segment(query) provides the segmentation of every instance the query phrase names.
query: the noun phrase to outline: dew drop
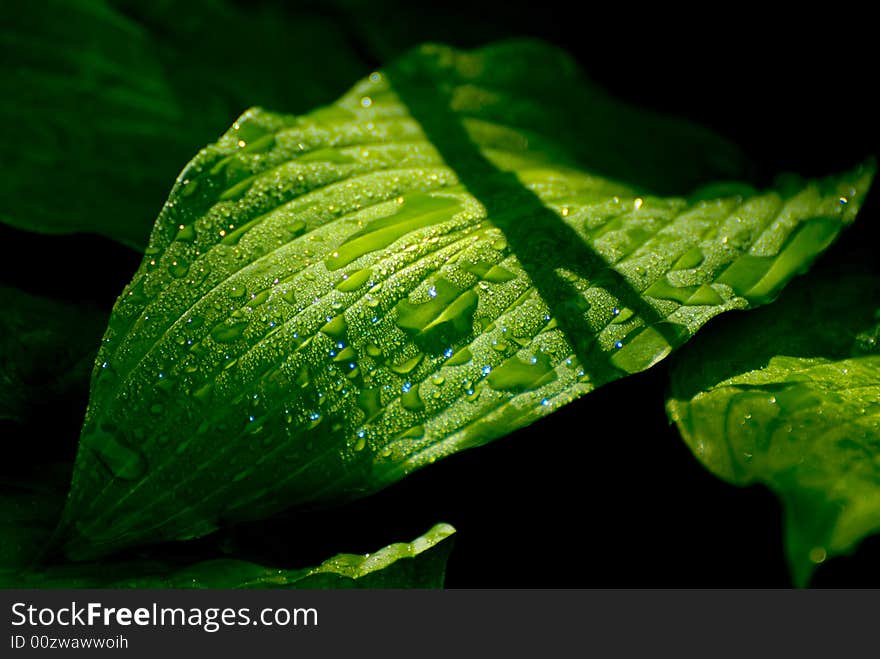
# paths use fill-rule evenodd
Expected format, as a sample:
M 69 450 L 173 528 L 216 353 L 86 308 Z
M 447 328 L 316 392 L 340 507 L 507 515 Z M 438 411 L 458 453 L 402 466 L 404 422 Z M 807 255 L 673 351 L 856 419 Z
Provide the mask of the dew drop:
M 126 480 L 135 480 L 143 476 L 147 470 L 147 462 L 145 456 L 137 449 L 128 445 L 111 433 L 98 431 L 84 438 L 84 443 L 95 453 L 98 458 L 116 477 Z
M 230 325 L 222 324 L 212 328 L 211 335 L 214 340 L 219 343 L 226 343 L 234 341 L 241 337 L 248 324 L 247 320 Z

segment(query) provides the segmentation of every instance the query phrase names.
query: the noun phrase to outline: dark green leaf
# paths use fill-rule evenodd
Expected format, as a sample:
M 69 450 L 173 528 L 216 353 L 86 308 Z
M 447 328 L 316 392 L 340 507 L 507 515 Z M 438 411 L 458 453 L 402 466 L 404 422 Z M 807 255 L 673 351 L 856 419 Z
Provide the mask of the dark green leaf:
M 429 45 L 358 84 L 336 104 L 299 118 L 250 110 L 218 143 L 207 147 L 185 168 L 157 222 L 144 262 L 116 305 L 95 373 L 64 530 L 70 554 L 87 557 L 136 543 L 202 535 L 226 520 L 256 518 L 294 504 L 337 501 L 370 493 L 445 455 L 492 440 L 540 418 L 608 381 L 651 367 L 718 313 L 768 302 L 852 221 L 872 176 L 873 166 L 819 181 L 791 179 L 766 193 L 726 186 L 724 196 L 661 197 L 650 191 L 688 185 L 724 149 L 700 131 L 615 106 L 583 82 L 569 60 L 552 48 L 528 42 L 502 44 L 469 54 Z
M 261 8 L 238 9 L 230 3 L 199 0 L 183 3 L 79 0 L 15 1 L 5 4 L 0 36 L 4 56 L 0 61 L 0 153 L 6 167 L 0 188 L 0 220 L 22 229 L 52 233 L 91 232 L 108 236 L 140 250 L 145 246 L 157 207 L 168 192 L 171 177 L 197 149 L 223 132 L 230 119 L 251 105 L 262 104 L 287 110 L 302 110 L 331 99 L 340 87 L 364 71 L 338 30 L 325 19 L 302 11 L 293 20 L 280 10 Z M 314 57 L 318 51 L 335 53 L 333 57 Z
M 88 380 L 106 321 L 106 313 L 33 296 L 9 287 L 0 286 L 0 403 L 0 420 L 7 419 L 23 422 L 35 408 L 42 408 L 76 391 L 86 392 Z
M 144 589 L 167 588 L 260 589 L 383 589 L 442 588 L 454 528 L 440 523 L 424 535 L 409 543 L 396 543 L 366 555 L 338 554 L 316 567 L 295 570 L 272 568 L 245 561 L 230 559 L 213 559 L 182 567 L 168 563 L 146 560 L 73 564 L 13 571 L 0 570 L 0 588 L 135 588 Z
M 18 466 L 16 477 L 8 476 L 0 478 L 0 577 L 0 583 L 5 581 L 5 575 L 19 572 L 35 561 L 47 545 L 61 512 L 70 476 L 70 464 L 45 464 L 36 472 L 30 472 Z
M 850 552 L 863 537 L 880 529 L 880 297 L 880 279 L 873 275 L 838 274 L 834 272 L 801 280 L 769 308 L 732 320 L 696 340 L 678 359 L 672 374 L 672 392 L 667 408 L 695 456 L 719 477 L 739 485 L 763 482 L 780 496 L 786 509 L 786 540 L 790 564 L 797 584 L 805 585 L 816 565 L 832 555 Z

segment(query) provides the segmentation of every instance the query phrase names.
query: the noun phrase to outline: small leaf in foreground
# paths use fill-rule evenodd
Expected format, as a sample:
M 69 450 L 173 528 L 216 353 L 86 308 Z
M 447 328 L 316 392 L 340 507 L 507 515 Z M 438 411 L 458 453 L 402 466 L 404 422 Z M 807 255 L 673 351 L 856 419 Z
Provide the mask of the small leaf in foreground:
M 0 588 L 360 588 L 443 588 L 447 560 L 452 547 L 454 529 L 447 524 L 437 524 L 423 535 L 408 543 L 395 543 L 368 555 L 338 554 L 316 567 L 300 569 L 278 569 L 230 558 L 214 559 L 193 563 L 181 559 L 149 558 L 104 561 L 93 563 L 39 565 L 34 562 L 41 555 L 62 505 L 64 491 L 57 486 L 66 482 L 69 465 L 43 466 L 40 476 L 19 482 L 0 481 L 0 525 L 3 541 L 0 545 Z
M 772 307 L 734 319 L 699 338 L 679 356 L 672 373 L 672 391 L 667 409 L 696 457 L 717 476 L 738 485 L 762 483 L 774 490 L 785 504 L 787 553 L 796 583 L 806 585 L 816 565 L 833 555 L 849 553 L 864 536 L 880 531 L 880 301 L 880 279 L 873 275 L 831 273 L 810 276 L 794 285 Z
M 132 544 L 203 535 L 226 521 L 257 518 L 296 504 L 336 502 L 370 493 L 437 459 L 507 434 L 614 379 L 646 369 L 669 354 L 718 313 L 767 303 L 853 220 L 872 177 L 873 165 L 817 181 L 790 180 L 762 193 L 743 186 L 719 196 L 659 196 L 654 191 L 694 182 L 696 162 L 710 161 L 710 141 L 673 121 L 621 111 L 633 134 L 609 141 L 616 118 L 563 54 L 542 44 L 515 41 L 468 53 L 427 45 L 358 84 L 335 104 L 298 117 L 249 110 L 219 142 L 204 149 L 184 170 L 158 220 L 144 262 L 114 308 L 96 368 L 70 497 L 61 534 L 71 556 L 90 557 Z M 535 449 L 543 461 L 559 457 L 550 444 Z

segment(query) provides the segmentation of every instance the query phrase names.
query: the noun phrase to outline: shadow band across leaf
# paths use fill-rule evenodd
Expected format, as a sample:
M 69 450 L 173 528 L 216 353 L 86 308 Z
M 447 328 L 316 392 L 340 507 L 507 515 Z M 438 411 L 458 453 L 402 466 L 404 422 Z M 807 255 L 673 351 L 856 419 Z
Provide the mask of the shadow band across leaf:
M 388 74 L 392 86 L 443 158 L 469 192 L 484 206 L 489 220 L 502 231 L 514 254 L 561 328 L 590 379 L 597 384 L 610 380 L 621 371 L 612 365 L 603 351 L 593 350 L 596 339 L 572 311 L 570 302 L 582 296 L 571 283 L 560 276 L 559 270 L 566 270 L 590 280 L 602 272 L 602 284 L 620 301 L 658 331 L 671 347 L 680 343 L 680 336 L 623 276 L 615 270 L 568 224 L 520 181 L 515 173 L 501 170 L 485 156 L 466 130 L 460 117 L 451 110 L 452 100 L 444 90 L 442 81 L 426 78 L 424 69 L 414 74 L 401 67 L 391 68 Z

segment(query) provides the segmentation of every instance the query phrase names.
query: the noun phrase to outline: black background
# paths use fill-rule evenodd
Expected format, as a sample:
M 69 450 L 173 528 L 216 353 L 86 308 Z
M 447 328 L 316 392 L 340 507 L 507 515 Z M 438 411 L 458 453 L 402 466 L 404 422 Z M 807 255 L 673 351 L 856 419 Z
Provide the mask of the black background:
M 315 563 L 338 551 L 369 552 L 393 540 L 415 537 L 436 521 L 448 521 L 459 530 L 446 581 L 449 587 L 698 586 L 790 586 L 782 545 L 782 510 L 772 493 L 760 487 L 738 489 L 718 481 L 697 463 L 667 420 L 663 406 L 669 368 L 663 362 L 649 372 L 613 383 L 535 424 L 489 446 L 453 456 L 368 499 L 332 510 L 303 512 L 234 529 L 221 539 L 256 558 L 297 566 Z M 798 7 L 773 16 L 770 6 L 710 5 L 679 12 L 665 6 L 649 13 L 633 4 L 619 2 L 599 8 L 587 3 L 455 2 L 432 6 L 401 2 L 355 4 L 354 8 L 312 2 L 305 6 L 337 20 L 372 67 L 404 47 L 429 40 L 474 47 L 507 36 L 533 35 L 557 44 L 574 54 L 589 75 L 619 96 L 643 106 L 678 114 L 709 126 L 739 144 L 755 160 L 762 182 L 783 169 L 816 176 L 847 168 L 878 151 L 875 33 L 859 9 L 838 3 Z M 34 292 L 109 307 L 138 264 L 139 255 L 94 236 L 40 238 L 4 227 L 0 232 L 0 280 Z M 39 430 L 3 426 L 14 452 L 2 470 L 36 457 L 72 457 L 87 393 L 44 417 Z M 880 586 L 880 539 L 870 539 L 850 558 L 833 559 L 819 569 L 812 585 Z M 859 221 L 824 259 L 876 258 L 878 195 L 874 190 Z M 48 270 L 15 258 L 36 249 L 49 250 L 58 269 Z M 390 37 L 362 38 L 372 21 L 393 23 Z M 188 544 L 195 557 L 216 546 L 216 537 Z M 287 9 L 293 15 L 303 7 L 288 2 Z

